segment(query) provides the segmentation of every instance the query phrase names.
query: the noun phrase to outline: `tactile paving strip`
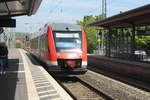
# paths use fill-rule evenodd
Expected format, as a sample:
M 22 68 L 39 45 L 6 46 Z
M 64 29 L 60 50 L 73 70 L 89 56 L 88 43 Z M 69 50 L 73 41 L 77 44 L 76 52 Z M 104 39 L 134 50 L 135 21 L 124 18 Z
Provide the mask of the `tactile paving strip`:
M 33 63 L 31 63 L 28 59 L 29 64 L 30 62 L 31 64 L 30 65 L 32 66 L 29 66 L 31 72 L 32 78 L 34 82 L 38 95 L 40 99 L 41 100 L 62 100 L 60 96 L 55 89 L 47 79 L 46 77 L 40 69 L 39 66 L 33 65 L 31 65 Z
M 30 68 L 30 69 L 34 83 L 36 87 L 36 89 L 40 98 L 40 100 L 61 100 L 61 98 L 55 89 L 49 82 L 50 81 L 47 81 L 46 77 L 44 75 L 40 70 L 38 67 L 34 66 L 33 66 L 31 67 Z
M 31 75 L 32 73 L 32 78 L 36 87 L 36 89 L 40 98 L 40 100 L 61 100 L 61 98 L 55 89 L 49 82 L 49 80 L 48 82 L 44 75 L 40 70 L 38 67 L 34 66 L 32 66 L 31 68 L 30 66 Z

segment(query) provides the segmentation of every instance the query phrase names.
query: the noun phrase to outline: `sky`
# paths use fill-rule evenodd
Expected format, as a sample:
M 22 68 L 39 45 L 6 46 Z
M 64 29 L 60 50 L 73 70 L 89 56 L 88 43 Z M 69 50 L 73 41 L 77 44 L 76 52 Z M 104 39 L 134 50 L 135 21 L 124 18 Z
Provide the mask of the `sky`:
M 67 23 L 73 23 L 75 24 L 77 20 L 82 20 L 85 15 L 94 15 L 92 16 L 98 15 L 102 13 L 102 0 L 43 0 L 42 3 L 39 8 L 35 15 L 29 16 L 25 16 L 15 17 L 17 21 L 17 24 L 15 29 L 13 29 L 17 32 L 28 32 L 32 33 L 38 31 L 39 28 L 43 26 L 47 23 L 49 22 L 54 23 L 52 22 Z M 120 11 L 124 12 L 135 8 L 149 4 L 150 4 L 150 0 L 107 0 L 107 16 L 109 17 L 117 14 L 121 12 Z

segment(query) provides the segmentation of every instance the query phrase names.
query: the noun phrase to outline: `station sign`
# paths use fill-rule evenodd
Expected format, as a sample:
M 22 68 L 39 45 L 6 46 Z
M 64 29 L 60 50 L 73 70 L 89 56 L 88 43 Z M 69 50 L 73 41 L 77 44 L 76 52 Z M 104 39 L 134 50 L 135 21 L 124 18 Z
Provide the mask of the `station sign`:
M 137 33 L 137 35 L 150 35 L 150 30 L 145 31 L 143 30 L 138 30 Z
M 0 27 L 16 27 L 16 19 L 2 19 L 4 18 L 0 19 Z
M 79 33 L 70 33 L 72 34 L 68 33 L 56 33 L 56 37 L 59 38 L 79 38 Z
M 101 34 L 100 36 L 97 32 L 95 35 L 95 38 L 100 38 L 101 36 Z

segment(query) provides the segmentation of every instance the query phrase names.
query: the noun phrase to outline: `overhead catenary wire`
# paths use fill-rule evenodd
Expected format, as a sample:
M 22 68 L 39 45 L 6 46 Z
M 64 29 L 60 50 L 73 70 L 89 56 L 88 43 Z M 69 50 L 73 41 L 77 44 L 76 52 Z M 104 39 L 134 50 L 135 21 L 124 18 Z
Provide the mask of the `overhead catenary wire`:
M 58 2 L 53 9 L 50 10 L 50 15 L 58 8 L 63 1 L 61 0 L 58 1 Z
M 112 2 L 114 0 L 112 0 L 108 2 L 106 1 L 108 0 L 102 0 L 101 5 L 102 14 L 105 14 L 107 10 L 106 6 Z M 89 13 L 91 13 L 101 8 L 97 7 L 97 8 L 90 10 Z

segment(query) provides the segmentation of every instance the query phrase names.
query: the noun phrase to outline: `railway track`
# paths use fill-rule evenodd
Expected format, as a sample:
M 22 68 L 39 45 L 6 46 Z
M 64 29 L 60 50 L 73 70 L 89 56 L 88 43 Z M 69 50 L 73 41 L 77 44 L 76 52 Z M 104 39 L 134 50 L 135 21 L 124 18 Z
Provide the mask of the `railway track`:
M 76 77 L 58 77 L 56 78 L 55 78 L 61 85 L 74 99 L 75 100 L 113 100 L 113 99 L 100 91 L 93 87 L 87 83 L 81 80 L 80 78 Z
M 99 73 L 96 73 L 92 71 L 88 71 L 85 75 L 81 76 L 83 75 L 77 76 L 85 82 L 92 86 L 98 90 L 101 91 L 108 96 L 115 100 L 150 100 L 150 93 L 149 91 L 145 91 L 136 87 L 132 86 L 133 85 L 127 84 L 125 83 L 112 78 Z
M 73 77 L 60 77 L 55 78 L 74 99 L 75 100 L 150 100 L 150 93 L 146 91 L 140 89 L 132 86 L 130 85 L 119 81 L 103 75 L 101 74 L 90 71 L 89 71 L 84 75 L 80 75 Z
M 150 84 L 145 82 L 140 81 L 129 77 L 128 75 L 128 77 L 123 75 L 122 75 L 112 72 L 100 69 L 96 67 L 92 66 L 92 67 L 87 68 L 92 71 L 96 72 L 100 74 L 103 74 L 104 75 L 112 78 L 118 80 L 127 84 L 133 85 L 131 86 L 144 90 L 142 91 L 150 92 Z

